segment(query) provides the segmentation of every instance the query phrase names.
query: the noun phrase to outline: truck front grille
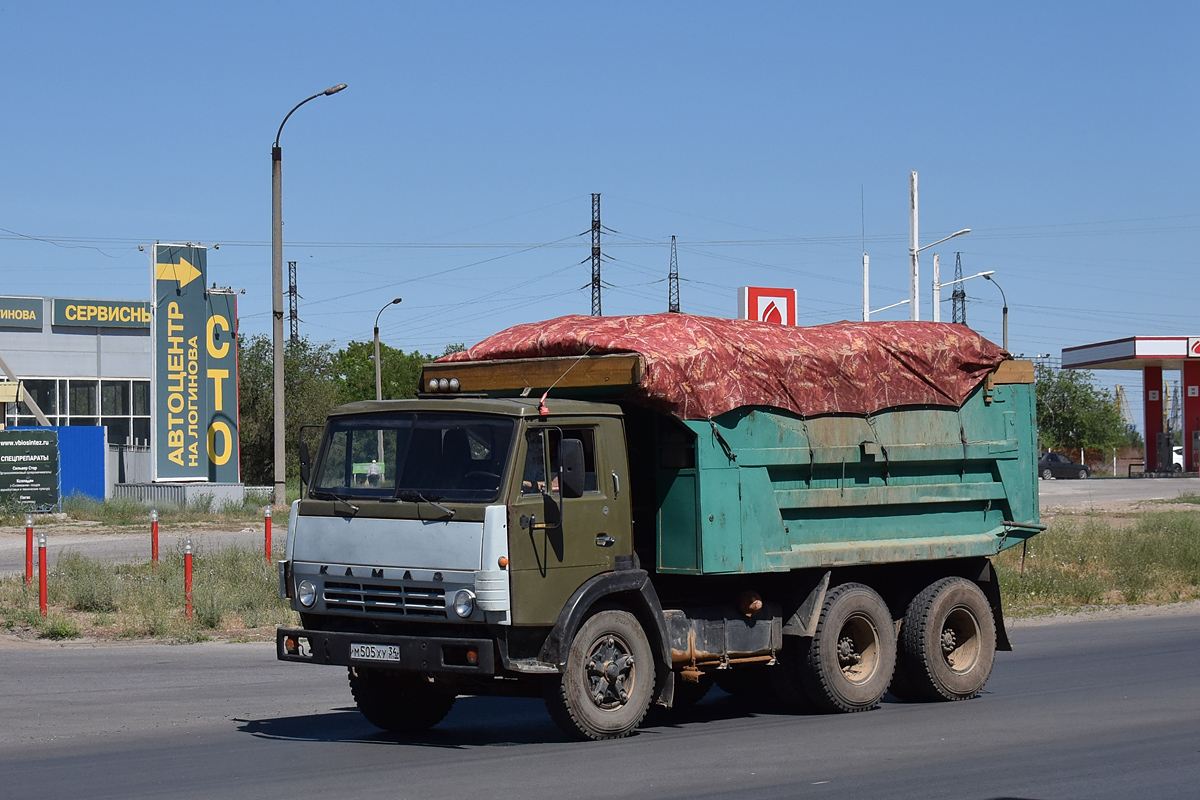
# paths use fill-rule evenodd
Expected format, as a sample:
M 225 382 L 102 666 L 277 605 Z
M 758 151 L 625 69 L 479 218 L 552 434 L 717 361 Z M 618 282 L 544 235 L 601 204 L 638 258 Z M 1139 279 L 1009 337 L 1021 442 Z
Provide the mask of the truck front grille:
M 390 585 L 349 582 L 325 582 L 324 599 L 327 608 L 331 610 L 357 611 L 374 615 L 435 617 L 446 618 L 445 592 L 442 588 L 408 585 Z

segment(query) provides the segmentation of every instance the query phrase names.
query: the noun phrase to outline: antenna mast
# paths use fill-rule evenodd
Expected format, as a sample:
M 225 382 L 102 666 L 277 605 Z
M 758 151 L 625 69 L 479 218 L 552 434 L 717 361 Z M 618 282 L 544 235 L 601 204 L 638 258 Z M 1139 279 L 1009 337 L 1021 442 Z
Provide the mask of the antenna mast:
M 600 193 L 592 193 L 591 258 L 592 275 L 591 284 L 591 314 L 595 316 L 601 316 L 601 253 L 600 234 L 601 230 L 600 213 Z
M 669 285 L 669 305 L 668 312 L 680 313 L 679 281 L 676 246 L 676 236 L 672 234 L 670 248 L 670 265 L 668 281 Z
M 960 252 L 956 252 L 955 275 L 955 287 L 952 293 L 952 323 L 967 325 L 966 310 L 966 293 L 964 287 Z

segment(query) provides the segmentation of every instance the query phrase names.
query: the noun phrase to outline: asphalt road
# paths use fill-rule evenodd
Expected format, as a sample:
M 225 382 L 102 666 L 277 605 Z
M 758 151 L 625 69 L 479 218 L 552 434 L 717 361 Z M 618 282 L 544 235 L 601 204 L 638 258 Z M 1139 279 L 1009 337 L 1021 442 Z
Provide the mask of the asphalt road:
M 564 742 L 538 700 L 462 698 L 444 723 L 417 741 L 399 741 L 372 728 L 353 709 L 342 669 L 278 663 L 270 646 L 258 644 L 146 645 L 88 648 L 39 645 L 1 648 L 0 766 L 4 797 L 73 798 L 185 797 L 324 798 L 691 798 L 736 796 L 750 798 L 1134 798 L 1193 796 L 1200 781 L 1200 694 L 1194 668 L 1200 657 L 1200 615 L 1072 622 L 1016 630 L 1017 652 L 1000 654 L 986 695 L 964 703 L 911 705 L 889 702 L 874 712 L 837 716 L 789 716 L 753 709 L 716 690 L 688 716 L 647 726 L 630 739 L 598 743 Z
M 1160 500 L 1169 500 L 1184 495 L 1200 495 L 1200 477 L 1182 478 L 1157 478 L 1068 480 L 1056 479 L 1039 481 L 1040 508 L 1043 512 L 1056 508 L 1084 510 L 1094 507 L 1109 507 L 1113 505 Z

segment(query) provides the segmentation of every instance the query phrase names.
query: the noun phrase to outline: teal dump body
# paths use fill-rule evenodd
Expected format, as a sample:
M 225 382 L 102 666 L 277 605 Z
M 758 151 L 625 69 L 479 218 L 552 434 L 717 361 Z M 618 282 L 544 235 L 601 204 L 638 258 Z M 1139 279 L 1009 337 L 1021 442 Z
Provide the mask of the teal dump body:
M 807 568 L 990 556 L 1038 532 L 1036 424 L 1032 382 L 979 387 L 961 408 L 907 408 L 886 410 L 870 417 L 834 415 L 806 419 L 770 408 L 741 408 L 710 421 L 681 421 L 678 434 L 694 447 L 694 457 L 661 459 L 656 475 L 658 518 L 658 570 L 663 573 L 694 574 L 757 573 Z

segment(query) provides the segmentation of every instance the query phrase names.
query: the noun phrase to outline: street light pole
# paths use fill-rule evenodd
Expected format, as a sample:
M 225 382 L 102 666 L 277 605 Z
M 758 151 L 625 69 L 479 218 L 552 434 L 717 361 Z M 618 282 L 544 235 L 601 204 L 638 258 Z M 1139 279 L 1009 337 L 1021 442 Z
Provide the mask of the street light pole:
M 993 275 L 989 273 L 983 276 L 995 285 L 1001 291 L 1003 308 L 1002 309 L 1002 345 L 1005 351 L 1008 351 L 1008 308 L 1005 293 L 999 283 L 995 280 Z
M 376 400 L 382 400 L 381 383 L 380 348 L 379 329 L 379 319 L 384 310 L 392 305 L 399 304 L 403 298 L 397 297 L 382 307 L 376 317 L 374 328 L 374 356 L 375 362 L 376 396 Z
M 281 187 L 281 151 L 279 140 L 284 126 L 292 114 L 301 106 L 317 97 L 333 95 L 346 88 L 346 84 L 339 84 L 310 97 L 293 107 L 284 118 L 279 127 L 272 149 L 272 312 L 273 364 L 273 407 L 274 421 L 273 430 L 274 446 L 273 450 L 274 504 L 278 506 L 286 506 L 285 415 L 284 389 L 283 282 Z
M 935 253 L 934 270 L 933 295 L 934 304 L 933 321 L 940 322 L 940 292 L 942 287 L 962 283 L 968 280 L 981 277 L 989 278 L 995 271 L 987 271 L 975 274 L 964 278 L 952 280 L 944 283 L 939 282 L 938 265 L 938 257 Z
M 910 320 L 919 322 L 919 276 L 918 255 L 920 251 L 918 247 L 918 176 L 917 171 L 910 171 Z
M 918 246 L 918 177 L 916 171 L 910 171 L 910 320 L 918 322 L 920 318 L 919 309 L 919 269 L 918 256 L 921 251 L 937 245 L 956 237 L 970 232 L 970 229 L 964 229 L 956 232 L 944 238 L 924 246 Z

